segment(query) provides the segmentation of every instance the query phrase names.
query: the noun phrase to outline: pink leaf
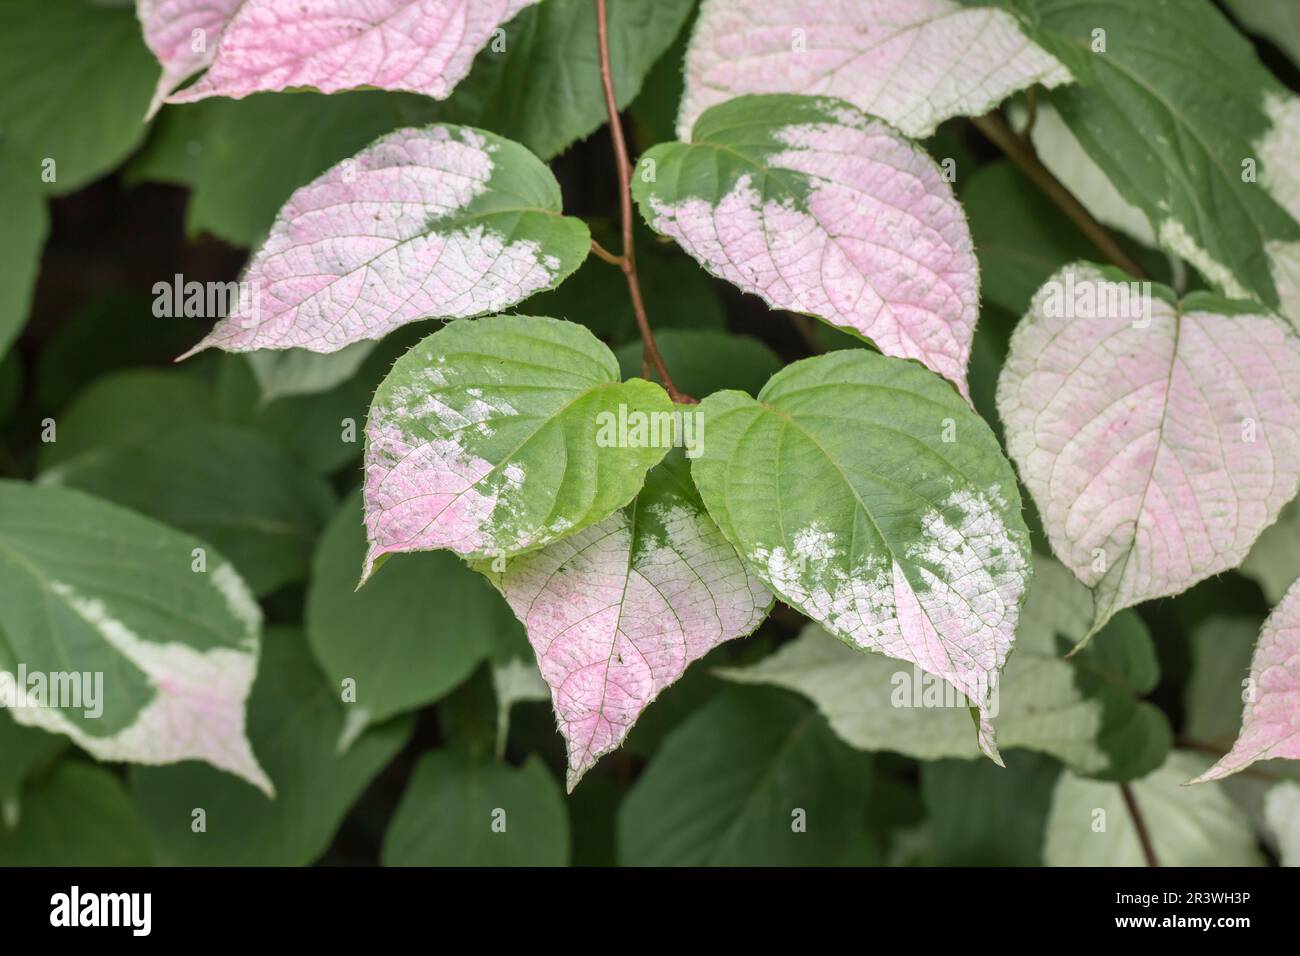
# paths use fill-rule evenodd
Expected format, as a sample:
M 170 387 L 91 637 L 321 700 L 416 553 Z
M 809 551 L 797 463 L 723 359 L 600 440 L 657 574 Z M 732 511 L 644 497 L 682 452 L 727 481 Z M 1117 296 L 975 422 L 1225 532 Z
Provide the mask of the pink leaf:
M 723 642 L 752 632 L 764 618 L 773 598 L 761 582 L 746 571 L 738 555 L 703 509 L 678 455 L 653 472 L 635 503 L 584 531 L 509 562 L 503 573 L 490 575 L 527 631 L 543 677 L 549 686 L 559 726 L 569 749 L 568 787 L 570 791 L 598 758 L 619 746 L 642 711 L 693 662 Z
M 1037 504 L 1054 553 L 1095 593 L 1096 609 L 1091 635 L 1118 610 L 1155 597 L 1177 594 L 1202 579 L 1239 565 L 1260 533 L 1273 522 L 1300 482 L 1300 343 L 1282 320 L 1257 308 L 1197 292 L 1178 305 L 1169 289 L 1133 282 L 1117 271 L 1080 263 L 1062 269 L 1040 289 L 1014 335 L 998 388 L 998 408 L 1006 429 L 1008 449 Z
M 246 0 L 223 34 L 208 72 L 195 85 L 168 98 L 169 103 L 187 103 L 216 95 L 239 98 L 258 92 L 310 87 L 328 93 L 364 87 L 415 92 L 443 100 L 469 71 L 473 58 L 500 25 L 537 0 L 311 0 Z
M 771 307 L 810 314 L 870 340 L 885 354 L 918 360 L 966 391 L 966 372 L 978 311 L 978 267 L 963 210 L 931 157 L 890 127 L 841 101 L 799 96 L 758 96 L 736 99 L 707 111 L 695 126 L 692 144 L 664 144 L 648 152 L 633 184 L 642 212 L 653 229 L 673 238 L 710 272 L 764 299 Z
M 1011 13 L 991 7 L 971 8 L 953 0 L 841 0 L 831 3 L 811 3 L 806 0 L 705 0 L 687 52 L 684 96 L 678 123 L 678 137 L 686 140 L 696 119 L 709 107 L 745 93 L 801 93 L 840 97 L 915 137 L 928 136 L 943 119 L 958 115 L 978 115 L 993 108 L 1010 94 L 1039 82 L 1049 88 L 1071 79 L 1063 64 L 1024 37 Z
M 451 125 L 394 131 L 294 193 L 279 214 L 265 243 L 254 255 L 242 280 L 239 300 L 192 353 L 215 345 L 228 351 L 299 348 L 328 353 L 364 339 L 377 339 L 401 325 L 426 317 L 467 317 L 498 311 L 554 285 L 576 269 L 588 252 L 590 239 L 585 224 L 560 214 L 560 189 L 547 168 L 521 146 L 487 132 Z
M 162 65 L 163 71 L 146 117 L 151 118 L 161 106 L 166 97 L 188 77 L 211 64 L 216 54 L 218 40 L 227 25 L 245 0 L 137 0 L 137 11 L 146 43 Z
M 1300 759 L 1300 581 L 1296 581 L 1264 623 L 1253 656 L 1241 731 L 1231 751 L 1192 783 L 1219 779 L 1243 770 L 1258 760 L 1275 758 Z

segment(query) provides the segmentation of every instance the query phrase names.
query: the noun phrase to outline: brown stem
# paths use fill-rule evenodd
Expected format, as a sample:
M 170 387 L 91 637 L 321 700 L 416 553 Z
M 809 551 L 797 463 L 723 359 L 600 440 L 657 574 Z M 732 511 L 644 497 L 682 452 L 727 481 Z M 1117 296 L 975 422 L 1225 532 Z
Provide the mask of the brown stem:
M 591 243 L 592 251 L 601 259 L 611 264 L 622 267 L 623 257 L 615 254 L 606 249 L 593 239 Z
M 1125 782 L 1119 784 L 1128 812 L 1134 824 L 1147 866 L 1155 868 L 1160 868 L 1144 818 L 1137 803 L 1135 795 L 1129 783 Z
M 633 240 L 633 219 L 631 189 L 631 166 L 614 93 L 609 51 L 606 0 L 595 0 L 601 77 L 619 180 L 623 253 L 618 257 L 610 256 L 607 260 L 620 266 L 626 277 L 635 317 L 643 342 L 644 359 L 654 368 L 669 396 L 676 403 L 695 403 L 695 399 L 677 390 L 654 340 L 646 312 L 639 284 Z M 602 258 L 606 257 L 593 242 L 593 247 Z
M 1037 110 L 1036 95 L 1036 87 L 1032 86 L 1026 92 L 1026 118 L 1024 126 L 1020 133 L 1027 146 L 1032 149 L 1031 135 L 1036 121 Z
M 1110 262 L 1139 279 L 1147 278 L 1145 272 L 1123 249 L 1105 227 L 1100 224 L 1069 191 L 1041 162 L 1030 145 L 1012 130 L 998 113 L 992 112 L 973 119 L 975 126 L 1039 187 L 1080 229 L 1097 247 Z

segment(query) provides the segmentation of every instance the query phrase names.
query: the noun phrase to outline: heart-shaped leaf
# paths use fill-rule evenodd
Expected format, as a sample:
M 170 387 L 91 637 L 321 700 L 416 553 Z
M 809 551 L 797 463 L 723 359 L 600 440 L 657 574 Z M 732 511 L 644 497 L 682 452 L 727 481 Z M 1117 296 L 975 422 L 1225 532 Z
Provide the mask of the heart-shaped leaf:
M 364 87 L 410 91 L 443 100 L 468 72 L 474 57 L 502 23 L 536 0 L 369 0 L 361 5 L 354 0 L 244 0 L 240 3 L 222 0 L 220 10 L 229 21 L 209 57 L 210 69 L 192 86 L 168 98 L 167 103 L 189 103 L 211 96 L 239 98 L 258 92 L 310 88 L 329 93 Z M 171 48 L 162 40 L 176 28 L 165 21 L 166 9 L 155 12 L 151 21 L 158 26 L 156 51 Z M 203 65 L 200 60 L 187 61 L 173 53 L 166 60 L 159 54 L 166 70 L 173 72 Z
M 1256 644 L 1250 667 L 1250 676 L 1243 696 L 1245 703 L 1240 733 L 1230 752 L 1193 782 L 1215 780 L 1243 770 L 1257 761 L 1271 758 L 1300 759 L 1300 582 L 1296 582 L 1265 621 Z
M 801 0 L 710 0 L 703 5 L 687 54 L 684 97 L 679 118 L 679 135 L 685 140 L 697 118 L 709 107 L 744 93 L 798 93 L 837 96 L 893 124 L 912 137 L 924 137 L 949 116 L 983 114 L 1014 92 L 1038 83 L 1050 87 L 1070 80 L 1068 69 L 1025 37 L 1013 15 L 990 6 L 975 8 L 954 0 L 851 0 L 813 5 Z
M 561 215 L 560 188 L 548 168 L 522 147 L 489 132 L 446 124 L 395 131 L 295 192 L 280 213 L 265 243 L 254 255 L 242 280 L 238 304 L 190 354 L 215 345 L 228 351 L 300 347 L 319 352 L 334 352 L 362 339 L 377 339 L 401 325 L 426 317 L 455 318 L 500 311 L 538 291 L 554 287 L 577 268 L 590 250 L 590 235 L 584 222 Z
M 695 125 L 691 143 L 660 144 L 641 158 L 633 192 L 650 227 L 674 239 L 709 271 L 778 308 L 807 313 L 867 338 L 887 354 L 918 360 L 965 389 L 966 371 L 978 309 L 978 268 L 964 214 L 937 166 L 927 153 L 886 125 L 843 101 L 799 96 L 755 96 L 736 99 L 706 111 Z
M 368 419 L 364 497 L 369 543 L 365 575 L 382 554 L 447 548 L 467 557 L 492 558 L 537 548 L 601 521 L 630 502 L 643 485 L 645 473 L 665 455 L 674 438 L 671 401 L 660 386 L 638 379 L 621 383 L 616 357 L 584 327 L 550 318 L 499 316 L 453 323 L 423 340 L 399 360 L 376 392 Z
M 1118 610 L 1155 597 L 1176 594 L 1200 580 L 1238 565 L 1262 530 L 1273 522 L 1300 482 L 1300 342 L 1283 321 L 1252 305 L 1195 293 L 1179 304 L 1171 291 L 1159 285 L 1131 282 L 1117 271 L 1079 262 L 1060 271 L 1041 288 L 1015 332 L 998 387 L 998 405 L 1011 455 L 1037 505 L 1055 555 L 1094 591 L 1096 608 L 1090 636 Z
M 714 393 L 701 403 L 707 442 L 691 470 L 708 511 L 751 569 L 782 598 L 851 646 L 908 661 L 949 682 L 980 709 L 979 745 L 996 759 L 989 709 L 993 681 L 1010 651 L 1030 572 L 1028 535 L 1013 474 L 989 428 L 950 387 L 915 364 L 853 348 L 798 362 L 775 374 L 756 399 L 736 391 Z
M 705 510 L 691 481 L 688 462 L 675 450 L 647 476 L 646 485 L 631 505 L 584 531 L 529 554 L 512 559 L 499 575 L 484 567 L 527 630 L 542 675 L 550 687 L 556 715 L 569 749 L 568 790 L 602 756 L 618 747 L 641 712 L 693 662 L 724 641 L 749 634 L 761 623 L 772 603 L 771 594 L 747 569 Z
M 0 483 L 0 565 L 0 700 L 18 723 L 64 734 L 98 759 L 157 764 L 199 759 L 241 777 L 271 795 L 273 786 L 256 760 L 245 733 L 245 705 L 257 666 L 261 617 L 256 601 L 230 565 L 201 542 L 134 513 L 75 491 L 4 481 Z M 71 699 L 49 700 L 50 675 L 60 675 Z M 24 695 L 20 707 L 16 691 L 35 692 L 37 676 L 46 688 L 44 700 Z

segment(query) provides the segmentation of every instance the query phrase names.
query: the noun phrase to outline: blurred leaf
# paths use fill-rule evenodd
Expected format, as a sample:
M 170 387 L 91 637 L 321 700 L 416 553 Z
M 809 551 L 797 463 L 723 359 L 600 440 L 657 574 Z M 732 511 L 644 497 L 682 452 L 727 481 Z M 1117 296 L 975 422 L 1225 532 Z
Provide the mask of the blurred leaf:
M 1217 782 L 1185 787 L 1186 782 L 1202 773 L 1213 761 L 1201 755 L 1176 750 L 1159 770 L 1131 784 L 1133 796 L 1148 830 L 1156 859 L 1162 867 L 1187 866 L 1256 866 L 1264 863 L 1247 820 Z M 1048 819 L 1044 858 L 1048 866 L 1144 866 L 1145 860 L 1134 823 L 1118 784 L 1083 780 L 1066 771 L 1057 782 Z
M 62 762 L 46 777 L 32 782 L 24 789 L 19 820 L 15 829 L 0 822 L 0 866 L 47 867 L 132 867 L 152 865 L 153 857 L 147 833 L 119 778 L 105 768 L 70 760 Z
M 1246 681 L 1249 676 L 1253 649 L 1260 630 L 1260 622 L 1249 618 L 1233 617 L 1212 617 L 1199 622 L 1191 631 L 1192 673 L 1184 692 L 1184 735 L 1196 741 L 1228 750 L 1240 730 Z
M 40 191 L 37 170 L 20 165 L 8 148 L 0 150 L 0 207 L 5 213 L 4 229 L 0 231 L 0 359 L 4 356 L 26 323 L 48 228 L 48 217 L 45 200 Z M 0 111 L 0 147 L 4 142 L 4 117 Z M 0 394 L 0 417 L 4 417 L 4 397 Z M 6 93 L 6 103 L 12 94 Z
M 1285 781 L 1271 788 L 1266 796 L 1264 814 L 1276 846 L 1283 867 L 1300 867 L 1300 785 L 1293 781 Z
M 873 758 L 841 743 L 814 710 L 792 695 L 767 690 L 729 689 L 698 711 L 669 735 L 619 809 L 618 836 L 620 861 L 627 865 L 809 865 L 862 864 L 878 861 L 879 850 L 866 827 Z
M 4 423 L 13 413 L 21 399 L 24 377 L 23 366 L 16 351 L 11 351 L 0 359 L 0 424 Z
M 192 320 L 154 317 L 150 300 L 143 296 L 112 294 L 99 299 L 58 325 L 46 341 L 37 358 L 34 376 L 39 404 L 44 410 L 59 411 L 78 392 L 102 375 L 128 367 L 170 363 L 193 343 L 196 331 Z
M 253 747 L 277 790 L 274 800 L 238 780 L 193 763 L 155 768 L 133 768 L 130 785 L 149 829 L 160 862 L 166 865 L 239 866 L 291 866 L 311 864 L 325 852 L 345 814 L 373 779 L 398 753 L 411 733 L 411 720 L 398 719 L 364 732 L 344 754 L 337 749 L 347 719 L 339 688 L 328 684 L 313 664 L 304 637 L 298 630 L 272 629 L 266 634 L 257 679 L 249 702 L 248 731 Z M 195 810 L 204 810 L 206 831 L 195 832 Z
M 655 341 L 677 388 L 698 398 L 723 389 L 739 389 L 755 396 L 769 378 L 783 366 L 781 360 L 767 345 L 751 337 L 716 331 L 671 329 L 655 333 Z M 624 378 L 641 377 L 642 347 L 638 340 L 623 346 L 616 352 Z M 659 381 L 652 368 L 651 381 Z
M 1283 508 L 1276 522 L 1259 536 L 1240 568 L 1240 572 L 1258 582 L 1270 605 L 1276 604 L 1300 575 L 1300 500 L 1293 500 Z
M 67 745 L 66 739 L 53 733 L 17 724 L 5 710 L 0 707 L 0 811 L 7 812 L 4 805 L 13 800 L 15 808 L 21 786 L 30 773 L 53 760 Z M 0 816 L 0 828 L 4 819 Z
M 569 821 L 558 782 L 535 755 L 518 768 L 490 761 L 484 762 L 454 750 L 430 752 L 419 759 L 384 841 L 382 859 L 385 866 L 564 866 L 570 858 Z
M 355 680 L 355 709 L 364 712 L 367 724 L 435 702 L 464 681 L 492 651 L 496 628 L 517 626 L 489 584 L 448 551 L 393 555 L 360 590 L 356 590 L 367 546 L 359 491 L 346 498 L 323 534 L 313 563 L 306 608 L 306 628 L 313 655 L 334 686 L 346 679 Z
M 172 428 L 197 426 L 215 419 L 215 399 L 212 388 L 202 378 L 175 370 L 127 369 L 106 374 L 81 390 L 56 419 L 55 441 L 42 444 L 38 453 L 39 469 L 44 471 L 97 449 L 110 449 L 146 443 Z
M 44 0 L 36 10 L 28 0 L 0 1 L 0 86 L 6 93 L 0 100 L 0 139 L 24 160 L 27 184 L 59 195 L 73 191 L 114 168 L 143 137 L 145 113 L 160 70 L 144 43 L 132 7 L 79 0 Z M 49 158 L 56 162 L 56 181 L 42 184 L 42 163 Z
M 72 486 L 125 506 L 202 538 L 231 560 L 256 594 L 263 595 L 305 577 L 315 540 L 333 508 L 333 493 L 326 483 L 294 462 L 285 451 L 257 432 L 226 425 L 192 423 L 179 425 L 141 438 L 133 444 L 95 448 L 42 474 L 41 482 Z
M 260 350 L 248 354 L 246 360 L 251 367 L 259 388 L 262 402 L 269 403 L 278 398 L 314 394 L 331 390 L 352 378 L 365 362 L 377 343 L 364 339 L 331 353 L 316 353 L 304 349 Z
M 1003 751 L 1007 768 L 1000 768 L 988 761 L 941 760 L 922 764 L 922 792 L 931 829 L 931 846 L 926 864 L 948 866 L 1041 866 L 1045 828 L 1055 783 L 1062 770 L 1057 762 L 1039 754 L 1020 750 Z

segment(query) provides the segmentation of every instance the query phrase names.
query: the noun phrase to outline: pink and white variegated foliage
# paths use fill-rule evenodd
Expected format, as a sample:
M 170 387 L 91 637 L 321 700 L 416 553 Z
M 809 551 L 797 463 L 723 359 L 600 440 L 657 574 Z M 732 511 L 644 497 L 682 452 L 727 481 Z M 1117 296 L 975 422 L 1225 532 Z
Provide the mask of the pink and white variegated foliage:
M 750 634 L 761 623 L 772 603 L 772 594 L 745 567 L 737 553 L 707 513 L 694 488 L 685 459 L 676 452 L 648 475 L 645 487 L 631 505 L 582 532 L 510 561 L 501 573 L 488 573 L 527 631 L 540 670 L 550 689 L 559 727 L 568 747 L 568 787 L 570 791 L 599 757 L 619 747 L 640 713 L 693 662 L 724 641 Z
M 953 0 L 839 0 L 829 3 L 810 3 L 805 0 L 704 0 L 686 57 L 684 94 L 678 121 L 678 137 L 689 140 L 694 124 L 706 109 L 743 94 L 774 93 L 812 94 L 839 97 L 917 137 L 929 135 L 942 120 L 959 115 L 977 115 L 991 109 L 1012 93 L 1038 83 L 1049 88 L 1070 80 L 1070 73 L 1063 65 L 1023 34 L 1010 12 L 993 7 L 972 7 Z
M 643 215 L 652 228 L 674 239 L 710 272 L 763 299 L 772 307 L 810 314 L 874 343 L 884 353 L 918 360 L 967 393 L 966 374 L 978 312 L 978 266 L 964 212 L 932 157 L 891 127 L 840 100 L 776 95 L 741 97 L 710 109 L 696 123 L 689 143 L 662 144 L 647 152 L 633 186 Z
M 1245 769 L 1257 761 L 1276 758 L 1300 759 L 1300 580 L 1291 587 L 1265 622 L 1255 648 L 1246 692 L 1242 695 L 1245 703 L 1240 734 L 1230 752 L 1194 781 L 1198 783 L 1222 778 Z
M 329 353 L 361 340 L 379 338 L 400 326 L 427 317 L 452 318 L 498 312 L 558 283 L 575 270 L 588 253 L 590 238 L 584 222 L 561 214 L 559 187 L 549 170 L 522 146 L 485 131 L 446 124 L 391 133 L 295 192 L 276 219 L 268 238 L 253 256 L 242 278 L 240 302 L 194 350 L 217 346 L 229 351 L 298 348 Z
M 164 66 L 153 110 L 160 102 L 187 103 L 213 96 L 240 98 L 255 93 L 307 88 L 329 93 L 365 87 L 420 93 L 440 100 L 447 97 L 468 72 L 473 59 L 499 27 L 536 0 L 311 0 L 138 0 L 138 11 L 148 45 Z M 193 85 L 177 93 L 171 93 L 184 79 L 206 66 L 207 72 Z
M 1196 293 L 1179 302 L 1168 289 L 1131 280 L 1115 270 L 1079 263 L 1059 271 L 1040 289 L 1014 335 L 998 386 L 998 408 L 1006 429 L 1008 450 L 1038 507 L 1054 552 L 1095 595 L 1093 634 L 1118 610 L 1157 597 L 1176 594 L 1208 577 L 1239 565 L 1260 533 L 1273 522 L 1300 484 L 1300 342 L 1285 321 L 1253 305 Z

